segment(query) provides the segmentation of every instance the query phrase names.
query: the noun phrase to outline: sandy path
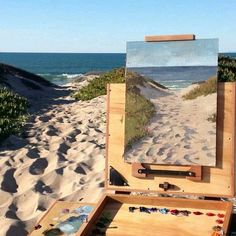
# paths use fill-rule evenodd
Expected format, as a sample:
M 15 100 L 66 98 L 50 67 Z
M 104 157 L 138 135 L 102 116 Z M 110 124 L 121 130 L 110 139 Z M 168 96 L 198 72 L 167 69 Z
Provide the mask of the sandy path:
M 106 120 L 105 107 L 105 96 L 102 96 L 87 102 L 74 101 L 67 97 L 62 97 L 69 103 L 54 105 L 37 115 L 32 116 L 24 128 L 23 137 L 11 136 L 4 144 L 0 152 L 0 182 L 1 186 L 0 195 L 0 235 L 27 235 L 27 231 L 30 230 L 35 222 L 56 199 L 60 199 L 77 201 L 96 202 L 100 197 L 103 191 L 104 179 L 105 124 Z

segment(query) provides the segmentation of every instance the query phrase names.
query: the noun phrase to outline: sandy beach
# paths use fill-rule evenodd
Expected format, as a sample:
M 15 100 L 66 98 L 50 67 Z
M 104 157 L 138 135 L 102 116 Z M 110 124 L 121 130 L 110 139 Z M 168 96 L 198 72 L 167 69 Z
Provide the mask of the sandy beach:
M 0 195 L 0 235 L 26 235 L 33 227 L 36 222 L 45 212 L 48 208 L 55 200 L 60 199 L 74 201 L 97 202 L 103 191 L 104 182 L 105 150 L 105 130 L 106 122 L 105 101 L 106 99 L 104 95 L 86 102 L 76 101 L 70 96 L 71 91 L 79 88 L 87 83 L 87 81 L 94 78 L 93 76 L 88 76 L 83 82 L 75 84 L 68 84 L 64 87 L 49 89 L 46 91 L 35 93 L 36 91 L 24 90 L 24 86 L 20 86 L 21 89 L 20 94 L 26 94 L 29 99 L 30 95 L 31 110 L 35 112 L 30 118 L 24 127 L 23 132 L 21 136 L 11 135 L 2 145 L 0 151 L 0 182 L 1 186 Z M 19 84 L 17 84 L 15 89 L 19 88 Z
M 125 153 L 125 160 L 129 162 L 137 162 L 163 164 L 186 165 L 195 165 L 214 166 L 216 162 L 215 152 L 216 142 L 216 123 L 208 120 L 216 111 L 216 93 L 205 96 L 201 96 L 192 100 L 183 100 L 182 96 L 198 85 L 192 85 L 179 91 L 173 91 L 151 86 L 140 87 L 141 93 L 154 104 L 156 112 L 147 127 L 148 135 L 132 145 L 132 149 L 127 150 Z

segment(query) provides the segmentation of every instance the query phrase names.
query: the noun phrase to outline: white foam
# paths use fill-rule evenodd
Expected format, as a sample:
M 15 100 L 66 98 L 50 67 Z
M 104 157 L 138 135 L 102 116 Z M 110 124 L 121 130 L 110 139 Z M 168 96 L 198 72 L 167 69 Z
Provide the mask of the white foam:
M 65 77 L 69 79 L 72 79 L 76 77 L 81 77 L 84 75 L 82 74 L 70 74 L 64 73 L 60 75 L 57 75 L 57 77 L 61 77 L 61 76 Z

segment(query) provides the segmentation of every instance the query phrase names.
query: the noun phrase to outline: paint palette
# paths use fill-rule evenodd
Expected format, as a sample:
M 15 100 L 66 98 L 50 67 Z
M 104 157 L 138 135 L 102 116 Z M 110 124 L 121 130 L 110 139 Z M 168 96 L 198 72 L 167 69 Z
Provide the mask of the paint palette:
M 229 202 L 202 200 L 196 200 L 158 197 L 127 195 L 121 194 L 109 195 L 107 194 L 96 208 L 94 213 L 91 216 L 90 221 L 83 226 L 77 234 L 81 236 L 99 236 L 103 235 L 116 236 L 120 235 L 125 236 L 150 235 L 161 235 L 170 236 L 174 235 L 183 236 L 189 235 L 194 236 L 211 236 L 215 231 L 220 233 L 224 232 L 223 236 L 227 231 L 232 208 L 232 204 Z M 142 208 L 149 209 L 159 209 L 155 211 L 143 211 Z M 176 212 L 188 212 L 188 214 L 176 214 Z M 130 211 L 130 208 L 135 209 L 134 211 Z
M 83 223 L 87 222 L 89 214 L 93 211 L 94 207 L 93 204 L 90 204 L 74 202 L 56 201 L 52 206 L 45 215 L 38 223 L 35 227 L 34 231 L 29 235 L 33 236 L 46 235 L 44 236 L 59 235 L 73 235 L 77 233 Z

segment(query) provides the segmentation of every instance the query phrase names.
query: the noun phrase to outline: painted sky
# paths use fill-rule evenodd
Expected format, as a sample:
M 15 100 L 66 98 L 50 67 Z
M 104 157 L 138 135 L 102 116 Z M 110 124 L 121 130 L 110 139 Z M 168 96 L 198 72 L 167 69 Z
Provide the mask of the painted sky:
M 194 33 L 198 38 L 219 38 L 220 42 L 220 52 L 236 51 L 236 0 L 202 0 L 202 1 L 190 0 L 93 0 L 0 0 L 0 52 L 92 52 L 125 52 L 126 41 L 142 41 L 145 35 L 188 34 Z
M 137 42 L 127 42 L 127 56 L 126 67 L 153 67 L 176 66 L 217 66 L 218 54 L 218 39 L 197 39 L 199 40 L 183 41 L 161 42 L 143 42 L 145 41 Z

